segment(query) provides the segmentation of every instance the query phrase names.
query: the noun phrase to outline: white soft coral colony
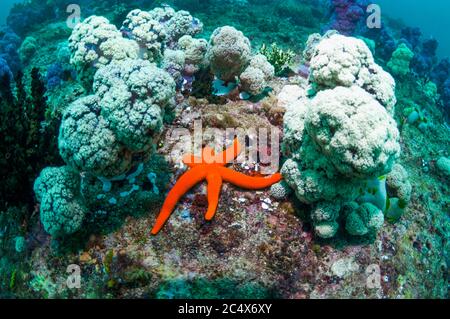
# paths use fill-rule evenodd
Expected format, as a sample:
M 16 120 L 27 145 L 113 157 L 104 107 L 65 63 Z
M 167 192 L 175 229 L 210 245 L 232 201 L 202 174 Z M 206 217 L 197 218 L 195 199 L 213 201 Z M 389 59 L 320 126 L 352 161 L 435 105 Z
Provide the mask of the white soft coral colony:
M 335 34 L 330 37 L 323 40 L 316 46 L 311 62 L 311 81 L 317 86 L 319 90 L 325 88 L 334 88 L 337 86 L 343 86 L 348 87 L 356 85 L 364 89 L 373 96 L 391 113 L 396 103 L 395 90 L 395 81 L 392 76 L 375 63 L 373 56 L 370 50 L 362 40 L 350 37 L 346 37 L 338 34 Z
M 139 54 L 139 48 L 136 42 L 129 40 L 123 38 L 120 32 L 114 25 L 110 24 L 109 20 L 103 17 L 95 16 L 91 16 L 75 27 L 69 39 L 69 48 L 71 52 L 71 63 L 76 67 L 79 72 L 83 71 L 87 68 L 92 68 L 97 69 L 108 64 L 113 61 L 117 61 L 124 60 L 128 58 L 137 59 Z
M 284 126 L 285 136 L 283 150 L 287 159 L 281 171 L 286 182 L 295 192 L 300 201 L 314 205 L 312 219 L 317 235 L 326 238 L 334 237 L 339 227 L 337 220 L 344 207 L 359 207 L 352 204 L 360 195 L 368 180 L 387 174 L 391 171 L 400 154 L 399 133 L 396 123 L 390 114 L 395 104 L 395 83 L 391 76 L 375 64 L 371 53 L 362 40 L 333 34 L 330 38 L 324 38 L 317 46 L 312 57 L 310 83 L 316 90 L 316 95 L 310 98 L 300 98 L 287 107 Z M 348 216 L 355 217 L 355 213 L 346 213 L 344 217 Z M 349 225 L 354 223 L 354 218 L 346 225 L 351 229 Z M 375 215 L 380 216 L 378 210 Z

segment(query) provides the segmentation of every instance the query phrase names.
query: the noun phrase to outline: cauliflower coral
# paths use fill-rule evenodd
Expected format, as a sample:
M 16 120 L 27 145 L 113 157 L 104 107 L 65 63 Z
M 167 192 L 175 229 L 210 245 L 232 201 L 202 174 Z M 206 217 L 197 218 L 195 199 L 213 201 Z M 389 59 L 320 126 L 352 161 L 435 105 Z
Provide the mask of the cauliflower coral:
M 216 76 L 220 80 L 227 84 L 227 82 L 233 82 L 239 79 L 241 91 L 254 95 L 262 93 L 267 86 L 269 81 L 275 76 L 275 68 L 270 64 L 265 56 L 261 54 L 252 56 L 251 51 L 251 44 L 248 38 L 241 32 L 230 26 L 225 26 L 215 30 L 212 35 L 210 41 L 207 56 L 212 71 Z
M 402 43 L 398 47 L 394 52 L 392 56 L 387 65 L 387 66 L 393 74 L 399 76 L 403 76 L 407 75 L 410 71 L 410 64 L 414 56 L 414 52 L 410 50 L 406 44 Z
M 176 11 L 172 8 L 168 6 L 160 8 L 155 8 L 149 12 L 151 18 L 159 22 L 163 27 L 165 31 L 166 36 L 165 43 L 169 48 L 173 48 L 176 44 L 180 38 L 186 35 L 193 36 L 199 34 L 203 29 L 203 25 L 200 20 L 191 16 L 189 12 L 182 10 Z
M 254 95 L 261 93 L 267 86 L 267 82 L 275 76 L 275 68 L 268 62 L 267 58 L 263 55 L 259 54 L 252 58 L 249 65 L 246 69 L 240 76 L 240 81 L 241 87 L 244 91 Z
M 99 97 L 94 95 L 81 98 L 70 105 L 64 113 L 60 130 L 59 143 L 59 147 L 60 153 L 65 162 L 75 170 L 83 172 L 87 171 L 99 176 L 115 176 L 120 174 L 129 169 L 132 161 L 132 154 L 123 144 L 119 143 L 116 136 L 107 120 L 101 114 L 101 109 L 99 105 Z
M 194 39 L 192 36 L 186 35 L 179 39 L 178 44 L 179 49 L 183 51 L 185 56 L 185 74 L 192 75 L 198 72 L 203 67 L 207 66 L 208 62 L 206 58 L 206 54 L 208 49 L 208 42 L 203 39 Z
M 306 129 L 316 144 L 341 174 L 350 177 L 381 176 L 390 171 L 400 152 L 399 139 L 399 133 L 395 121 L 377 101 L 369 94 L 357 86 L 348 88 L 342 87 L 320 92 L 312 99 L 306 121 Z
M 174 102 L 175 88 L 175 82 L 169 74 L 148 61 L 140 60 L 127 60 L 121 63 L 112 63 L 97 72 L 94 79 L 94 91 L 100 98 L 99 103 L 102 109 L 102 114 L 116 134 L 118 140 L 132 151 L 140 151 L 147 150 L 153 143 L 152 137 L 162 129 L 164 110 Z
M 233 81 L 243 72 L 250 62 L 251 56 L 251 44 L 249 39 L 241 32 L 230 26 L 225 26 L 215 30 L 210 39 L 209 48 L 207 53 L 207 57 L 210 62 L 211 68 L 214 74 L 221 80 L 226 82 Z
M 149 60 L 154 61 L 162 55 L 162 46 L 167 36 L 166 31 L 162 24 L 158 21 L 154 19 L 152 15 L 148 12 L 137 9 L 130 12 L 123 23 L 121 30 L 124 35 L 128 38 L 134 40 L 138 43 L 142 53 L 142 57 Z
M 333 88 L 340 86 L 349 87 L 356 85 L 367 91 L 369 93 L 390 112 L 392 113 L 396 103 L 395 90 L 395 82 L 391 75 L 383 70 L 380 66 L 375 63 L 373 56 L 370 50 L 362 40 L 335 34 L 327 38 L 324 38 L 315 48 L 310 64 L 311 69 L 310 82 L 319 90 Z
M 57 237 L 73 234 L 80 229 L 87 210 L 82 201 L 79 191 L 79 176 L 73 171 L 67 167 L 58 168 L 50 167 L 44 169 L 35 182 L 34 187 L 35 193 L 37 198 L 40 203 L 41 221 L 44 228 L 50 235 Z
M 72 33 L 69 39 L 69 48 L 71 52 L 71 63 L 76 67 L 79 72 L 83 73 L 95 71 L 103 66 L 107 65 L 113 61 L 121 61 L 129 58 L 133 59 L 137 59 L 139 55 L 139 47 L 136 42 L 123 38 L 119 30 L 104 17 L 92 16 L 86 19 L 81 23 L 77 24 Z
M 166 49 L 178 50 L 178 41 L 184 36 L 194 36 L 202 31 L 203 25 L 199 20 L 193 17 L 186 11 L 176 11 L 168 6 L 161 8 L 156 8 L 150 11 L 134 10 L 128 13 L 120 31 L 104 17 L 96 16 L 89 17 L 75 27 L 69 39 L 69 47 L 71 54 L 71 62 L 87 81 L 90 86 L 93 74 L 99 69 L 115 61 L 123 61 L 129 59 L 142 59 L 160 63 Z
M 113 62 L 97 71 L 94 80 L 93 95 L 83 97 L 71 104 L 64 112 L 58 141 L 60 153 L 67 166 L 59 168 L 45 168 L 35 183 L 36 196 L 41 203 L 41 219 L 47 232 L 56 237 L 63 237 L 74 233 L 79 230 L 89 211 L 91 220 L 98 214 L 103 217 L 111 212 L 120 214 L 126 211 L 141 212 L 150 207 L 159 197 L 165 175 L 163 162 L 153 153 L 154 145 L 153 138 L 161 131 L 165 109 L 172 104 L 175 94 L 175 82 L 168 73 L 146 60 L 127 60 L 120 62 Z
M 380 228 L 384 221 L 382 210 L 370 203 L 356 203 L 367 187 L 369 181 L 390 173 L 400 153 L 399 134 L 396 123 L 388 111 L 395 99 L 394 91 L 392 96 L 375 94 L 372 88 L 387 84 L 392 91 L 395 86 L 381 80 L 381 77 L 391 77 L 374 63 L 370 51 L 362 41 L 337 35 L 322 40 L 317 46 L 311 61 L 312 73 L 310 80 L 312 85 L 320 91 L 310 98 L 299 96 L 288 105 L 284 120 L 284 139 L 282 149 L 287 159 L 281 171 L 285 181 L 294 191 L 297 198 L 304 203 L 312 205 L 311 217 L 317 237 L 330 238 L 335 236 L 339 228 L 340 216 L 346 223 L 345 229 L 352 235 L 359 236 L 373 234 Z M 390 98 L 391 104 L 382 104 Z

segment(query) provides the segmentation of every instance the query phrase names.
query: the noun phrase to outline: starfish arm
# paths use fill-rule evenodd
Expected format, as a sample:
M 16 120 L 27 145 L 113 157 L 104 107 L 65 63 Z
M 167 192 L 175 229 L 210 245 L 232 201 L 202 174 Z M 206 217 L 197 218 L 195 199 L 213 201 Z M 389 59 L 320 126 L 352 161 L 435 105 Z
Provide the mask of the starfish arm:
M 242 151 L 242 147 L 237 137 L 233 142 L 233 146 L 220 153 L 215 156 L 215 163 L 224 166 L 228 163 L 229 163 L 239 156 L 239 155 Z
M 215 156 L 215 152 L 213 148 L 206 146 L 202 151 L 202 163 L 205 164 L 214 164 Z
M 252 177 L 232 170 L 224 167 L 218 167 L 219 171 L 224 181 L 228 182 L 237 186 L 241 188 L 246 189 L 254 190 L 266 188 L 280 181 L 282 178 L 281 174 L 277 173 L 268 177 Z
M 189 167 L 192 168 L 199 165 L 203 163 L 203 159 L 192 154 L 188 154 L 184 156 L 183 157 L 183 163 Z
M 205 218 L 209 221 L 213 219 L 215 215 L 218 205 L 222 183 L 223 182 L 221 176 L 217 174 L 212 173 L 207 175 L 207 179 L 208 185 L 207 189 L 208 205 L 208 209 Z
M 152 230 L 152 234 L 155 235 L 160 231 L 170 216 L 177 204 L 180 199 L 193 187 L 200 182 L 206 178 L 206 171 L 200 168 L 194 168 L 182 175 L 175 185 L 169 193 L 164 203 L 153 229 Z

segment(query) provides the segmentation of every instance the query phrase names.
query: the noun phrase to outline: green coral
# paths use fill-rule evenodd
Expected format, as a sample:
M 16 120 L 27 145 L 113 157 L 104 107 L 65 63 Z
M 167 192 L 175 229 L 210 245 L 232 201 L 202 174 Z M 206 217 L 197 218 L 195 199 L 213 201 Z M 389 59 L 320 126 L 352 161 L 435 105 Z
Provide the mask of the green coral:
M 368 203 L 365 203 L 358 207 L 353 203 L 350 207 L 351 212 L 347 215 L 345 227 L 348 233 L 353 236 L 364 236 L 370 234 L 375 234 L 382 226 L 384 222 L 384 216 L 381 210 L 372 204 Z
M 38 200 L 40 201 L 41 221 L 45 230 L 51 235 L 56 237 L 68 235 L 75 233 L 80 229 L 87 210 L 83 203 L 78 190 L 80 181 L 79 175 L 74 172 L 67 167 L 56 168 L 50 167 L 43 170 L 35 182 L 34 189 Z
M 394 52 L 390 60 L 387 65 L 393 74 L 397 76 L 403 76 L 407 75 L 410 71 L 410 62 L 414 57 L 414 53 L 410 50 L 406 44 L 402 43 L 398 47 Z
M 275 70 L 275 74 L 278 75 L 282 74 L 289 66 L 293 61 L 296 55 L 292 50 L 284 50 L 274 43 L 269 47 L 264 43 L 260 49 L 260 53 L 266 57 L 270 64 L 274 66 Z
M 27 63 L 29 62 L 33 55 L 37 50 L 38 49 L 38 45 L 37 41 L 34 37 L 30 36 L 26 38 L 25 39 L 21 46 L 19 50 L 20 58 L 22 62 Z
M 422 90 L 426 97 L 433 101 L 434 101 L 437 99 L 438 93 L 438 89 L 437 85 L 433 82 L 432 81 L 428 81 L 421 87 L 423 88 Z

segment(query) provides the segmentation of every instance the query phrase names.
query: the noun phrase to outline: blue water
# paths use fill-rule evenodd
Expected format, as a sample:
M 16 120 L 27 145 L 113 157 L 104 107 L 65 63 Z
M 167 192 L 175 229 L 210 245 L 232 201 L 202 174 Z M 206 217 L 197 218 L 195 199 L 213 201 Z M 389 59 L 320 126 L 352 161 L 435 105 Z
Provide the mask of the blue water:
M 10 10 L 16 2 L 17 3 L 23 2 L 23 0 L 3 0 L 1 1 L 0 20 L 0 25 L 2 25 L 6 24 L 6 20 Z
M 450 57 L 450 42 L 449 38 L 450 22 L 450 0 L 376 0 L 375 2 L 380 5 L 383 12 L 393 18 L 397 18 L 402 20 L 408 25 L 414 27 L 419 27 L 422 31 L 424 37 L 435 37 L 439 42 L 438 55 L 441 57 Z

